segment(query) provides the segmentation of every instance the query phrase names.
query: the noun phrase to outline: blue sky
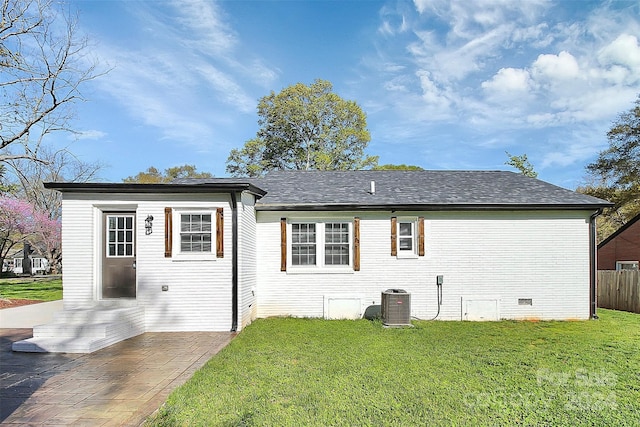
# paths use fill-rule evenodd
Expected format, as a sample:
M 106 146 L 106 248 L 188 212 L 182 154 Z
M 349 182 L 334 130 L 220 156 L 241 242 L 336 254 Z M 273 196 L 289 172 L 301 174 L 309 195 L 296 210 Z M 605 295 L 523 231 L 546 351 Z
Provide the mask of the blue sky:
M 516 0 L 315 1 L 71 1 L 78 11 L 80 28 L 90 39 L 91 53 L 109 72 L 86 85 L 83 92 L 88 101 L 77 106 L 75 128 L 81 132 L 71 148 L 83 161 L 104 161 L 103 180 L 117 182 L 151 166 L 162 168 L 193 163 L 201 170 L 225 177 L 225 162 L 231 149 L 240 147 L 258 131 L 256 108 L 259 97 L 299 82 L 308 84 L 318 77 L 332 82 L 339 96 L 356 101 L 366 113 L 372 138 L 367 153 L 380 156 L 380 163 L 413 164 L 428 169 L 508 170 L 505 152 L 528 155 L 543 180 L 572 189 L 585 181 L 585 166 L 607 145 L 606 132 L 619 114 L 631 108 L 640 91 L 640 4 L 636 1 L 568 1 Z

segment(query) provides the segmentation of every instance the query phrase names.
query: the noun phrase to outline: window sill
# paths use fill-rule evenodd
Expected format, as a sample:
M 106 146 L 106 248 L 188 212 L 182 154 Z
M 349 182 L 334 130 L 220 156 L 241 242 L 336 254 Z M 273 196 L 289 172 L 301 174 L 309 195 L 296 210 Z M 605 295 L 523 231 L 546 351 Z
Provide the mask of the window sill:
M 417 259 L 421 258 L 417 254 L 413 252 L 407 253 L 402 253 L 399 251 L 398 250 L 396 257 L 398 259 Z
M 215 255 L 211 254 L 203 254 L 199 255 L 193 254 L 176 254 L 171 258 L 173 262 L 181 262 L 204 261 L 216 261 L 217 259 Z
M 354 274 L 354 271 L 352 267 L 329 268 L 325 267 L 300 267 L 288 266 L 286 273 L 295 275 L 298 274 Z

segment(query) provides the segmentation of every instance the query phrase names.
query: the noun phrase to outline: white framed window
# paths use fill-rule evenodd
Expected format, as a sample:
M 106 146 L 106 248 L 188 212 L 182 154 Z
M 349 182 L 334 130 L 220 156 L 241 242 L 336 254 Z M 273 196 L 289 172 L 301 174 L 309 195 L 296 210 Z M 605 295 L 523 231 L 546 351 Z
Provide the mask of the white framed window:
M 418 237 L 417 239 L 418 229 L 417 224 L 419 219 L 415 217 L 398 217 L 396 225 L 396 240 L 397 252 L 396 256 L 399 258 L 418 258 Z
M 180 213 L 180 253 L 210 253 L 212 250 L 212 213 Z
M 216 260 L 216 213 L 215 209 L 188 209 L 174 209 L 173 218 L 172 247 L 172 258 L 177 261 L 184 260 Z
M 353 270 L 353 220 L 331 220 L 323 221 L 315 220 L 311 221 L 303 220 L 301 221 L 291 221 L 287 227 L 291 238 L 287 248 L 289 269 L 286 271 L 303 271 L 316 270 L 320 271 L 343 270 Z
M 42 259 L 40 258 L 33 258 L 32 261 L 32 268 L 35 269 L 41 269 L 42 267 Z
M 23 259 L 21 258 L 18 258 L 14 259 L 14 268 L 18 269 L 22 269 L 22 263 Z
M 616 261 L 616 270 L 620 271 L 623 270 L 639 270 L 639 261 Z

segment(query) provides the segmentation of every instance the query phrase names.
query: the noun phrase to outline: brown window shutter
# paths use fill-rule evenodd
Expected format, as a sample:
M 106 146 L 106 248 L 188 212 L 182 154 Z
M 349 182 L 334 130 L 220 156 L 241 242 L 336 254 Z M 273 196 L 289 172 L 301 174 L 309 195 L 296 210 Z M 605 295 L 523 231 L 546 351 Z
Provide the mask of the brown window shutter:
M 395 217 L 391 217 L 391 255 L 393 256 L 397 256 L 397 218 Z
M 223 208 L 217 208 L 216 211 L 216 257 L 220 258 L 224 258 L 224 227 Z
M 360 220 L 357 216 L 354 219 L 354 240 L 353 261 L 353 265 L 354 271 L 360 271 Z
M 281 227 L 281 266 L 280 271 L 286 271 L 287 261 L 287 249 L 286 222 L 286 218 L 282 218 L 280 223 Z
M 172 210 L 170 207 L 166 207 L 164 211 L 165 217 L 165 250 L 164 257 L 172 257 Z
M 424 256 L 425 254 L 425 234 L 424 221 L 424 217 L 419 217 L 418 220 L 418 255 L 420 256 Z

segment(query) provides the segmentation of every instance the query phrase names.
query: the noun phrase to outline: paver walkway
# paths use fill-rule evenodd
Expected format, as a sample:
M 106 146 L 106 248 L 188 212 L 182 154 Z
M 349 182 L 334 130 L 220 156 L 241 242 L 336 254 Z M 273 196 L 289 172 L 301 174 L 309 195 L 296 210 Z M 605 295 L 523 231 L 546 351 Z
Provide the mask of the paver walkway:
M 191 377 L 193 373 L 230 342 L 235 334 L 206 332 L 146 333 L 90 354 L 19 353 L 11 351 L 11 342 L 31 337 L 32 329 L 0 329 L 0 425 L 12 425 L 135 426 L 139 425 L 165 401 L 170 392 Z

